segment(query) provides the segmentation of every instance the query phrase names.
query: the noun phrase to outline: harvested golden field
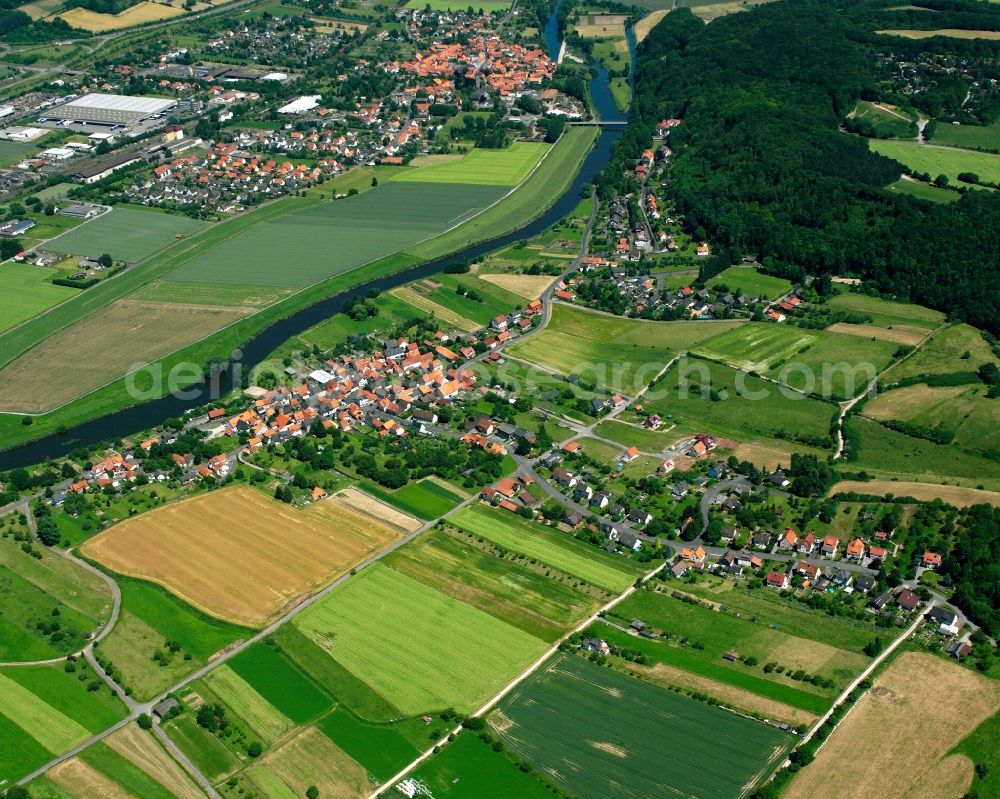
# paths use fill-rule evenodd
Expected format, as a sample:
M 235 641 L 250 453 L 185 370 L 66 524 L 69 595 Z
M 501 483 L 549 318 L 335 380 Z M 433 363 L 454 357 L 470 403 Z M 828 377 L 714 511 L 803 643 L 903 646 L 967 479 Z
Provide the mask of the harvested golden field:
M 907 496 L 923 501 L 929 501 L 938 498 L 951 505 L 962 507 L 985 503 L 1000 507 L 1000 492 L 963 487 L 930 483 L 881 480 L 871 481 L 842 481 L 831 487 L 830 495 L 840 492 L 855 492 L 863 494 L 882 496 L 890 493 L 896 496 Z
M 76 799 L 134 799 L 131 795 L 116 783 L 77 757 L 74 757 L 57 765 L 48 771 L 47 776 L 58 786 L 66 791 Z
M 719 700 L 722 704 L 747 711 L 759 713 L 770 719 L 785 721 L 795 726 L 807 727 L 816 720 L 817 715 L 779 701 L 770 699 L 750 691 L 705 677 L 693 672 L 660 663 L 651 667 L 627 664 L 626 669 L 644 678 L 661 685 L 678 687 L 701 692 Z
M 879 34 L 897 36 L 913 39 L 923 39 L 938 36 L 965 39 L 977 39 L 1000 40 L 1000 31 L 946 28 L 933 30 L 902 29 L 880 30 L 875 32 Z
M 969 784 L 959 785 L 960 774 L 953 764 L 937 765 L 953 747 L 1000 707 L 1000 685 L 946 660 L 924 653 L 904 653 L 878 678 L 870 691 L 860 700 L 816 755 L 815 761 L 798 773 L 783 796 L 787 799 L 848 799 L 875 794 L 890 797 L 911 796 L 910 792 L 942 799 L 962 796 Z M 939 785 L 928 779 L 934 771 L 945 781 Z
M 954 399 L 968 390 L 968 386 L 952 386 L 932 387 L 924 383 L 920 383 L 880 393 L 867 402 L 863 409 L 863 415 L 878 420 L 898 419 L 908 421 L 919 414 L 932 408 L 944 406 L 952 408 L 957 412 L 957 407 L 951 404 Z
M 618 22 L 616 23 L 609 23 L 587 24 L 580 23 L 573 26 L 574 31 L 582 37 L 589 39 L 616 38 L 625 38 L 625 28 L 623 23 Z
M 649 13 L 633 26 L 637 42 L 642 42 L 649 34 L 652 30 L 663 18 L 669 11 L 665 9 L 660 9 Z
M 872 339 L 870 338 L 914 346 L 920 343 L 929 333 L 928 329 L 915 326 L 899 325 L 894 325 L 890 328 L 866 324 L 835 323 L 826 329 L 830 332 L 847 334 Z
M 118 524 L 85 543 L 81 549 L 87 556 L 120 573 L 156 582 L 206 613 L 231 622 L 251 626 L 260 626 L 291 604 L 324 585 L 400 536 L 399 531 L 337 503 L 316 503 L 307 511 L 296 510 L 247 487 L 235 486 L 171 504 Z
M 262 763 L 274 772 L 300 796 L 304 796 L 309 786 L 315 785 L 324 799 L 353 799 L 367 795 L 369 791 L 366 771 L 338 747 L 317 728 L 311 726 L 264 757 Z
M 153 735 L 141 730 L 136 724 L 129 724 L 114 733 L 106 739 L 106 743 L 120 755 L 145 772 L 179 799 L 203 799 L 204 795 L 172 757 L 166 752 Z
M 50 410 L 86 394 L 135 370 L 139 364 L 154 361 L 225 326 L 244 314 L 242 309 L 170 304 L 132 300 L 117 300 L 106 307 L 51 335 L 0 370 L 0 411 L 19 413 L 38 413 Z M 138 387 L 145 388 L 141 380 L 137 380 Z
M 25 3 L 16 9 L 28 14 L 34 20 L 43 18 L 50 15 L 62 6 L 62 0 L 37 0 L 34 2 Z
M 351 33 L 355 32 L 364 33 L 369 26 L 365 24 L 348 20 L 326 17 L 314 16 L 310 18 L 315 25 L 315 31 L 323 33 L 337 33 L 344 32 Z
M 538 276 L 509 273 L 479 273 L 478 277 L 526 299 L 531 300 L 537 299 L 556 279 L 550 276 Z
M 85 8 L 75 8 L 57 15 L 73 27 L 79 28 L 94 33 L 100 33 L 170 18 L 185 14 L 183 9 L 168 5 L 145 1 L 132 6 L 117 14 L 98 13 Z
M 355 488 L 347 488 L 334 495 L 331 500 L 310 507 L 310 511 L 322 515 L 326 514 L 337 513 L 333 508 L 344 506 L 367 517 L 376 519 L 384 524 L 398 528 L 407 533 L 413 532 L 423 526 L 421 521 Z
M 790 463 L 792 448 L 792 444 L 786 449 L 754 442 L 738 444 L 734 452 L 735 456 L 741 460 L 748 460 L 759 467 L 773 469 L 780 465 L 787 467 Z M 678 463 L 677 468 L 681 468 Z

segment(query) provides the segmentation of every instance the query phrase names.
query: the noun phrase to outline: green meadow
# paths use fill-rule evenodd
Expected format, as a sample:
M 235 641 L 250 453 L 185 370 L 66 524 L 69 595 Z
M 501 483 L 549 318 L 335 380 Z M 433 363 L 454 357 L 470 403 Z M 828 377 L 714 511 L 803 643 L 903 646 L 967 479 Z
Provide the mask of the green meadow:
M 870 149 L 897 161 L 918 173 L 928 173 L 933 179 L 942 174 L 946 175 L 952 183 L 957 183 L 959 173 L 975 173 L 983 180 L 993 183 L 1000 182 L 1000 155 L 929 144 L 920 145 L 914 142 L 905 142 L 889 140 L 869 140 Z
M 509 186 L 514 186 L 524 180 L 541 158 L 548 152 L 550 145 L 533 142 L 515 142 L 505 149 L 476 149 L 461 158 L 402 172 L 391 179 L 395 182 L 438 183 Z
M 932 143 L 964 148 L 1000 151 L 1000 121 L 986 126 L 972 125 L 957 125 L 940 122 L 935 127 L 932 139 Z
M 719 285 L 725 285 L 732 294 L 741 295 L 756 296 L 772 300 L 789 292 L 793 287 L 791 282 L 782 278 L 767 275 L 752 267 L 732 266 L 708 281 L 706 285 L 713 288 Z
M 448 520 L 467 531 L 508 549 L 535 559 L 611 592 L 621 592 L 634 581 L 637 573 L 636 567 L 621 557 L 611 555 L 597 548 L 574 539 L 571 535 L 551 530 L 537 523 L 527 521 L 509 512 L 477 505 L 462 510 Z
M 0 331 L 4 330 L 33 317 L 50 307 L 76 294 L 80 290 L 69 287 L 53 285 L 49 280 L 57 275 L 49 268 L 11 262 L 0 264 L 0 293 L 5 298 L 0 310 Z
M 427 521 L 435 519 L 448 512 L 463 500 L 457 495 L 431 480 L 426 479 L 410 483 L 394 491 L 388 491 L 371 483 L 365 482 L 360 485 L 363 490 L 405 512 Z
M 292 623 L 326 649 L 332 657 L 392 701 L 403 713 L 412 714 L 451 706 L 462 712 L 470 712 L 543 652 L 545 643 L 472 607 L 444 595 L 381 564 L 369 566 L 294 619 Z

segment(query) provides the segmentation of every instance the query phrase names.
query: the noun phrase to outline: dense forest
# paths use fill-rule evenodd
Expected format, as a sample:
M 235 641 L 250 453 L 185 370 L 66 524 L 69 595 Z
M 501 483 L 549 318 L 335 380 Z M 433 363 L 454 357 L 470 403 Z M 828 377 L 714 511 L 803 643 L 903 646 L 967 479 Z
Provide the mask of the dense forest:
M 627 190 L 635 158 L 648 144 L 655 123 L 670 116 L 684 119 L 669 137 L 674 154 L 668 190 L 696 238 L 706 239 L 735 262 L 742 254 L 756 254 L 771 272 L 797 279 L 804 274 L 858 274 L 880 291 L 908 298 L 1000 334 L 1000 247 L 1000 196 L 973 190 L 954 203 L 938 205 L 883 191 L 900 176 L 900 164 L 869 151 L 866 141 L 840 131 L 841 121 L 859 99 L 877 95 L 872 25 L 887 11 L 870 3 L 787 0 L 703 24 L 686 8 L 669 13 L 639 48 L 633 116 L 598 184 L 602 193 Z M 941 40 L 937 38 L 919 43 L 927 49 Z M 990 42 L 996 53 L 1000 58 L 1000 43 Z M 950 3 L 966 8 L 985 4 Z

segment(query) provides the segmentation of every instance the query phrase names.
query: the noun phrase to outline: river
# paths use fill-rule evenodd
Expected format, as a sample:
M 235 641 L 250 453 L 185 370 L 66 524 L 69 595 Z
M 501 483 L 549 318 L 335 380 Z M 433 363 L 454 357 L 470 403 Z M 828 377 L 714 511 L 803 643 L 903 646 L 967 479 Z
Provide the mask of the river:
M 584 186 L 591 183 L 608 162 L 614 141 L 621 135 L 620 129 L 602 129 L 600 136 L 568 190 L 535 220 L 512 232 L 400 273 L 364 283 L 298 311 L 265 327 L 242 346 L 241 369 L 248 373 L 284 342 L 339 312 L 346 302 L 373 289 L 386 291 L 408 282 L 438 273 L 448 264 L 477 259 L 491 252 L 540 233 L 570 213 L 580 201 Z M 188 391 L 186 400 L 170 395 L 111 413 L 0 453 L 0 471 L 24 467 L 67 455 L 74 450 L 122 438 L 154 427 L 169 418 L 181 416 L 188 410 L 212 400 L 206 388 L 195 385 Z M 611 97 L 607 71 L 598 63 L 589 90 L 595 114 L 604 121 L 620 121 L 627 117 L 618 111 Z M 553 59 L 557 58 L 560 47 L 557 18 L 558 2 L 544 30 L 545 44 Z M 219 387 L 223 393 L 232 388 L 231 373 L 219 375 Z M 634 39 L 629 28 L 629 41 L 634 65 Z

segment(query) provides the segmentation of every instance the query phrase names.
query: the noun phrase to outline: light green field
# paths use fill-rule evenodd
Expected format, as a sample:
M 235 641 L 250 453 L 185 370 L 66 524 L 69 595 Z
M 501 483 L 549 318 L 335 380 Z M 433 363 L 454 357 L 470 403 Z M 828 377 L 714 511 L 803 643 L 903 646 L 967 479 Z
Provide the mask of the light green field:
M 1000 121 L 987 126 L 969 125 L 954 125 L 939 121 L 933 135 L 932 143 L 957 147 L 964 147 L 974 149 L 1000 150 Z
M 413 714 L 451 706 L 464 713 L 473 710 L 537 657 L 546 648 L 544 642 L 378 563 L 365 569 L 294 619 L 293 624 L 322 645 L 328 653 L 406 713 Z
M 477 184 L 482 185 L 514 186 L 521 182 L 549 149 L 549 145 L 531 142 L 515 142 L 505 149 L 475 149 L 460 159 L 418 168 L 401 173 L 391 179 L 396 182 Z
M 919 29 L 893 29 L 875 31 L 879 34 L 897 36 L 912 39 L 924 39 L 939 36 L 951 38 L 996 40 L 1000 39 L 1000 31 L 951 28 L 929 30 Z
M 73 230 L 46 244 L 45 248 L 54 252 L 95 257 L 108 252 L 114 259 L 132 262 L 142 260 L 175 243 L 177 234 L 187 237 L 205 228 L 207 223 L 183 216 L 129 208 L 117 208 L 82 224 Z
M 898 161 L 916 172 L 929 174 L 933 178 L 944 173 L 952 184 L 958 183 L 958 174 L 966 172 L 975 173 L 983 180 L 995 183 L 1000 181 L 1000 155 L 928 144 L 920 145 L 915 143 L 887 140 L 869 140 L 869 147 L 874 151 Z
M 282 714 L 227 665 L 223 665 L 211 672 L 204 681 L 221 700 L 235 711 L 268 743 L 293 727 L 293 723 Z
M 840 400 L 852 397 L 872 380 L 889 362 L 898 345 L 888 341 L 767 323 L 749 325 L 714 338 L 692 350 L 692 354 L 724 362 L 737 368 L 774 379 L 792 387 L 827 398 Z
M 994 355 L 990 346 L 984 339 L 980 331 L 966 324 L 957 324 L 938 331 L 916 352 L 887 371 L 883 379 L 890 385 L 906 378 L 924 375 L 975 371 L 984 363 L 992 363 L 1000 365 L 1000 360 Z M 967 352 L 969 357 L 963 357 Z
M 64 752 L 86 739 L 89 735 L 87 729 L 52 707 L 26 688 L 4 675 L 0 673 L 0 711 L 10 720 L 26 732 L 44 747 L 54 752 Z
M 790 291 L 793 287 L 790 281 L 764 274 L 752 267 L 733 266 L 708 281 L 706 285 L 711 288 L 721 284 L 725 285 L 733 295 L 744 294 L 774 300 Z
M 741 325 L 740 321 L 700 322 L 654 322 L 610 316 L 560 304 L 554 307 L 550 323 L 542 332 L 508 349 L 511 354 L 566 376 L 576 375 L 586 381 L 633 396 L 655 377 L 676 353 Z
M 449 519 L 454 524 L 503 547 L 536 559 L 609 591 L 621 592 L 635 580 L 635 572 L 617 568 L 600 557 L 603 551 L 577 541 L 567 534 L 554 532 L 536 523 L 528 522 L 510 513 L 480 506 L 473 506 L 462 510 Z M 594 550 L 591 558 L 588 550 Z
M 915 138 L 917 134 L 914 114 L 895 107 L 865 101 L 861 101 L 855 108 L 854 113 L 855 118 L 862 119 L 871 124 L 877 134 L 893 138 Z
M 952 202 L 956 201 L 962 197 L 960 193 L 954 190 L 912 180 L 902 178 L 888 186 L 886 190 L 894 194 L 902 194 L 937 203 Z
M 270 286 L 262 286 L 220 283 L 221 284 L 190 282 L 190 283 L 168 280 L 157 280 L 132 294 L 132 298 L 172 303 L 217 306 L 230 306 L 256 308 L 267 305 L 291 293 L 291 290 Z
M 78 289 L 65 286 L 56 286 L 47 281 L 55 275 L 52 269 L 13 262 L 0 264 L 0 293 L 3 297 L 3 301 L 0 305 L 0 330 L 4 330 L 36 315 L 48 308 L 78 293 Z
M 871 324 L 878 326 L 906 325 L 931 329 L 943 324 L 946 318 L 943 313 L 910 303 L 899 302 L 861 294 L 846 292 L 829 299 L 828 304 L 833 308 L 861 313 L 871 317 Z

